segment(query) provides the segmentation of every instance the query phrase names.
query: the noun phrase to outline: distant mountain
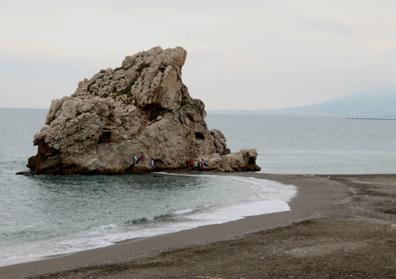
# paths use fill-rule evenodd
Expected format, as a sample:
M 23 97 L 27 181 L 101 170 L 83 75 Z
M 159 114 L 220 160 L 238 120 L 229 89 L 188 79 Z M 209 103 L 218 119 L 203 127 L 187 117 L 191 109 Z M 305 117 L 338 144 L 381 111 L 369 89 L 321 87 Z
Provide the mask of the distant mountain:
M 326 115 L 330 116 L 353 117 L 384 118 L 396 118 L 396 90 L 388 90 L 386 91 L 375 91 L 345 96 L 313 105 L 293 108 L 266 110 L 261 110 L 261 113 L 298 115 Z

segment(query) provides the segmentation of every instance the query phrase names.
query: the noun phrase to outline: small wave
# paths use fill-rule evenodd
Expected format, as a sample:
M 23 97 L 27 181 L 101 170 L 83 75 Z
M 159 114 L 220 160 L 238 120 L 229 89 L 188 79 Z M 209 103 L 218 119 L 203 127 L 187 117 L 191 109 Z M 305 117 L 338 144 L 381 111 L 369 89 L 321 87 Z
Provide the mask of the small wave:
M 151 218 L 149 217 L 143 217 L 137 218 L 130 220 L 124 222 L 124 225 L 130 226 L 131 225 L 138 225 L 152 223 L 156 223 L 174 221 L 179 217 L 193 213 L 199 212 L 201 210 L 210 207 L 210 204 L 206 204 L 201 207 L 193 209 L 183 209 L 177 210 L 172 213 L 167 213 L 158 215 Z
M 143 217 L 137 218 L 130 220 L 124 222 L 124 225 L 138 225 L 151 223 L 158 222 L 171 221 L 175 219 L 175 216 L 172 214 L 160 214 L 160 215 L 152 217 L 153 218 Z
M 178 215 L 183 215 L 191 213 L 195 211 L 194 209 L 181 209 L 183 210 L 179 210 L 175 211 L 175 213 L 173 214 Z
M 134 225 L 145 224 L 149 222 L 149 219 L 145 217 L 141 217 L 143 218 L 138 218 L 126 221 L 126 222 L 123 223 L 126 225 Z
M 104 225 L 99 227 L 100 230 L 106 230 L 104 231 L 109 230 L 110 230 L 114 229 L 118 227 L 116 224 L 107 224 L 109 225 Z
M 169 221 L 174 219 L 174 215 L 172 214 L 162 214 L 157 216 L 156 216 L 153 218 L 155 222 L 156 221 Z

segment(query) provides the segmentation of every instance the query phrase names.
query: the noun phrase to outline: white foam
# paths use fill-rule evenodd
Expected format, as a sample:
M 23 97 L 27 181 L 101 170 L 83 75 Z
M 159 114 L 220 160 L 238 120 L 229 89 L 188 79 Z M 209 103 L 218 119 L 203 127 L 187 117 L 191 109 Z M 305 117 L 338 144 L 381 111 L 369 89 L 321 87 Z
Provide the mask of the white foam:
M 183 215 L 194 212 L 194 209 L 181 209 L 183 210 L 178 210 L 173 213 L 176 215 Z
M 189 218 L 196 220 L 206 221 L 210 224 L 217 224 L 232 221 L 238 220 L 246 217 L 272 213 L 289 211 L 290 209 L 287 203 L 282 201 L 258 201 L 232 206 L 218 209 L 213 212 L 201 213 L 194 214 L 189 216 Z
M 238 220 L 246 217 L 279 212 L 284 212 L 290 210 L 288 203 L 296 193 L 296 187 L 292 185 L 285 185 L 278 182 L 250 177 L 226 176 L 203 175 L 181 174 L 175 174 L 161 173 L 165 175 L 194 176 L 216 177 L 226 179 L 237 180 L 251 187 L 257 188 L 257 195 L 251 198 L 247 201 L 242 201 L 238 204 L 233 204 L 221 207 L 216 207 L 216 205 L 206 205 L 199 209 L 186 209 L 178 210 L 173 214 L 181 220 L 171 223 L 161 223 L 143 224 L 130 227 L 125 227 L 114 224 L 105 225 L 83 232 L 70 235 L 66 238 L 56 238 L 45 241 L 33 242 L 28 245 L 2 247 L 2 255 L 0 255 L 0 266 L 35 260 L 46 256 L 71 253 L 80 251 L 90 249 L 108 246 L 123 240 L 135 238 L 147 237 L 190 229 L 205 225 L 218 224 Z

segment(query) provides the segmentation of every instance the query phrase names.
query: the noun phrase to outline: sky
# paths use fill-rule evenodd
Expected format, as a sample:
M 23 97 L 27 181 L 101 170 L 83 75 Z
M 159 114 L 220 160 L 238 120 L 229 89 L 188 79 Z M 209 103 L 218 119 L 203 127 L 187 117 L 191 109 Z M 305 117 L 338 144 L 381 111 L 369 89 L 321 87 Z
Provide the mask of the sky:
M 188 87 L 191 96 L 204 100 L 208 109 L 247 109 L 291 107 L 312 104 L 344 95 L 371 90 L 375 94 L 374 88 L 396 87 L 396 1 L 392 0 L 282 0 L 278 1 L 254 0 L 169 0 L 165 1 L 101 0 L 70 0 L 66 1 L 48 0 L 23 1 L 19 0 L 0 0 L 0 107 L 48 108 L 51 100 L 72 94 L 80 80 L 90 77 L 101 69 L 118 66 L 125 56 L 156 46 L 169 47 L 182 46 L 189 52 L 183 71 L 183 81 Z

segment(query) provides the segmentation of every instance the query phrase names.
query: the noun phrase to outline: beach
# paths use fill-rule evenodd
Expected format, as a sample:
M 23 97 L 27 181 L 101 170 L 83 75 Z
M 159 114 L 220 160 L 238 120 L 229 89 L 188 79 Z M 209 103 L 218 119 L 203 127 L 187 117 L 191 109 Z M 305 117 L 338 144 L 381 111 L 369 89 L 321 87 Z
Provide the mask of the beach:
M 290 203 L 291 211 L 249 217 L 236 221 L 151 237 L 124 241 L 111 246 L 25 263 L 0 268 L 0 278 L 194 278 L 348 278 L 352 277 L 365 278 L 396 278 L 396 175 L 283 175 L 252 173 L 240 173 L 239 175 L 274 180 L 282 183 L 296 185 L 299 192 Z

